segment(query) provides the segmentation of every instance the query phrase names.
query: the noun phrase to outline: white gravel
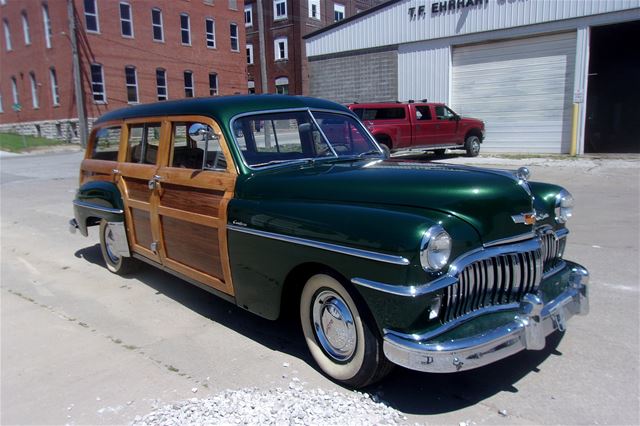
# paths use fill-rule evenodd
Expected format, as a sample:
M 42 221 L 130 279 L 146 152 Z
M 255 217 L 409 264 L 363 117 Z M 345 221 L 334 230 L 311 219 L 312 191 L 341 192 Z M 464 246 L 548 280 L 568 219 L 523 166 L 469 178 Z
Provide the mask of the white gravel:
M 204 399 L 192 398 L 188 400 L 166 405 L 144 416 L 137 416 L 131 424 L 135 426 L 211 425 L 228 424 L 258 425 L 395 425 L 406 422 L 406 417 L 394 409 L 378 401 L 378 397 L 356 392 L 345 394 L 334 392 L 326 392 L 320 389 L 304 390 L 299 381 L 292 381 L 287 389 L 260 390 L 255 388 L 239 390 L 228 390 Z

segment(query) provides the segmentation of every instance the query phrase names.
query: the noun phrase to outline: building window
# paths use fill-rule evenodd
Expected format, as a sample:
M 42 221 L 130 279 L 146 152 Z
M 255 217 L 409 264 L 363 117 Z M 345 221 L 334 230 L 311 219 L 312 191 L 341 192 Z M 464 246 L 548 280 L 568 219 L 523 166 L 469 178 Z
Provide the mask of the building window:
M 274 40 L 274 45 L 275 59 L 276 61 L 283 60 L 288 60 L 288 42 L 287 38 L 278 38 Z
M 252 19 L 252 5 L 247 5 L 244 7 L 244 11 L 245 25 L 247 27 L 252 26 L 253 22 Z
M 287 9 L 286 0 L 274 0 L 273 2 L 274 14 L 274 20 L 286 19 L 287 17 Z
M 126 3 L 120 3 L 119 6 L 120 13 L 121 33 L 122 37 L 134 37 L 134 33 L 132 15 L 131 8 L 130 4 Z
M 105 90 L 103 69 L 102 65 L 98 64 L 91 64 L 91 81 L 93 98 L 95 102 L 106 102 Z
M 125 75 L 127 95 L 127 103 L 138 103 L 138 94 L 137 77 L 136 68 L 132 66 L 125 66 Z
M 247 64 L 252 64 L 254 63 L 253 50 L 253 45 L 251 44 L 247 44 L 246 47 L 247 60 Z
M 31 44 L 30 31 L 28 19 L 27 14 L 24 10 L 21 14 L 22 24 L 23 28 L 23 32 L 25 45 L 29 45 Z
M 193 73 L 190 71 L 185 71 L 184 74 L 184 81 L 185 97 L 194 97 L 195 93 L 194 94 Z
M 341 4 L 335 3 L 334 6 L 334 21 L 337 22 L 343 20 L 345 17 L 345 6 Z
M 254 94 L 256 93 L 255 88 L 255 81 L 253 80 L 248 80 L 248 94 Z
M 210 96 L 217 96 L 218 94 L 218 78 L 216 73 L 209 73 L 209 92 Z
M 153 40 L 162 42 L 164 41 L 163 24 L 162 13 L 160 9 L 155 8 L 151 10 L 152 16 L 152 26 Z
M 12 50 L 12 46 L 11 35 L 8 21 L 5 17 L 5 19 L 3 19 L 3 26 L 5 42 L 5 46 L 7 51 L 11 51 Z
M 238 10 L 237 4 L 237 0 L 228 0 L 228 8 L 232 10 Z
M 46 48 L 51 48 L 51 42 L 52 32 L 51 23 L 49 15 L 48 6 L 47 4 L 43 4 L 42 7 L 43 22 L 44 28 L 45 42 Z
M 33 71 L 32 70 L 29 74 L 30 79 L 31 93 L 32 101 L 32 105 L 34 109 L 38 109 L 39 107 L 39 102 L 37 90 L 37 83 L 35 75 Z
M 166 77 L 166 70 L 159 67 L 156 71 L 157 101 L 163 101 L 168 99 L 168 95 Z
M 320 12 L 320 0 L 309 0 L 308 2 L 309 16 L 311 18 L 319 20 L 321 19 Z
M 205 21 L 206 43 L 207 47 L 210 48 L 214 48 L 216 47 L 215 40 L 215 23 L 214 19 L 210 18 L 206 18 Z
M 50 81 L 52 100 L 52 104 L 57 107 L 60 103 L 59 91 L 56 72 L 55 68 L 51 67 L 49 71 L 50 71 Z
M 289 81 L 287 77 L 280 77 L 275 80 L 276 93 L 278 94 L 287 95 L 289 92 Z
M 191 45 L 190 30 L 190 18 L 188 14 L 182 13 L 180 16 L 181 39 L 183 45 Z
M 11 80 L 12 98 L 14 107 L 19 107 L 20 105 L 19 93 L 18 90 L 16 78 L 12 75 Z
M 0 113 L 4 113 L 3 102 L 2 94 L 0 92 Z
M 84 0 L 84 4 L 85 14 L 84 12 L 86 29 L 89 32 L 100 32 L 99 25 L 98 11 L 97 9 L 96 0 Z
M 238 28 L 237 24 L 231 22 L 230 27 L 230 42 L 231 50 L 234 51 L 239 51 L 238 32 Z

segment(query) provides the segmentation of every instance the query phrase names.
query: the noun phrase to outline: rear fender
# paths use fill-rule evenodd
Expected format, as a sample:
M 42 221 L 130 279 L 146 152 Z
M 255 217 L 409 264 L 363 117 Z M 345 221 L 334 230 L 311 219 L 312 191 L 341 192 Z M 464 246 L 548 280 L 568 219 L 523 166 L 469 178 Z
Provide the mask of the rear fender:
M 102 181 L 91 181 L 82 185 L 79 189 L 73 202 L 74 210 L 74 214 L 78 227 L 79 232 L 84 236 L 88 235 L 88 227 L 99 224 L 100 220 L 104 219 L 110 222 L 124 222 L 124 207 L 121 194 L 118 188 L 114 183 Z

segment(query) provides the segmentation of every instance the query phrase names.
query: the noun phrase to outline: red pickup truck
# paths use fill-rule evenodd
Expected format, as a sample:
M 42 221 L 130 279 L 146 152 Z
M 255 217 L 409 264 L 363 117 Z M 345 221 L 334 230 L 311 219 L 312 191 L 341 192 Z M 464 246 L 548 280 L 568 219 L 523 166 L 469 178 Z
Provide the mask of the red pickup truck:
M 356 103 L 348 106 L 365 124 L 369 130 L 383 148 L 387 147 L 390 152 L 409 150 L 431 150 L 438 154 L 443 154 L 447 148 L 454 149 L 465 149 L 468 156 L 474 157 L 478 155 L 485 131 L 484 122 L 478 119 L 462 117 L 443 104 L 439 103 L 414 102 L 410 101 L 406 103 Z

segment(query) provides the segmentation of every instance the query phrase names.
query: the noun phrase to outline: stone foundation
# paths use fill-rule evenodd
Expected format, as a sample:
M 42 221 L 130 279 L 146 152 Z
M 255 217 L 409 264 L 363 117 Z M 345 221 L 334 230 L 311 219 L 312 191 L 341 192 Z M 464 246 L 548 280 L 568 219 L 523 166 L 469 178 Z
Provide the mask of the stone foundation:
M 70 119 L 52 120 L 12 123 L 0 124 L 0 133 L 12 133 L 24 135 L 41 137 L 49 139 L 62 140 L 71 143 L 80 143 L 78 118 L 72 118 Z M 88 133 L 90 132 L 95 118 L 88 118 Z

